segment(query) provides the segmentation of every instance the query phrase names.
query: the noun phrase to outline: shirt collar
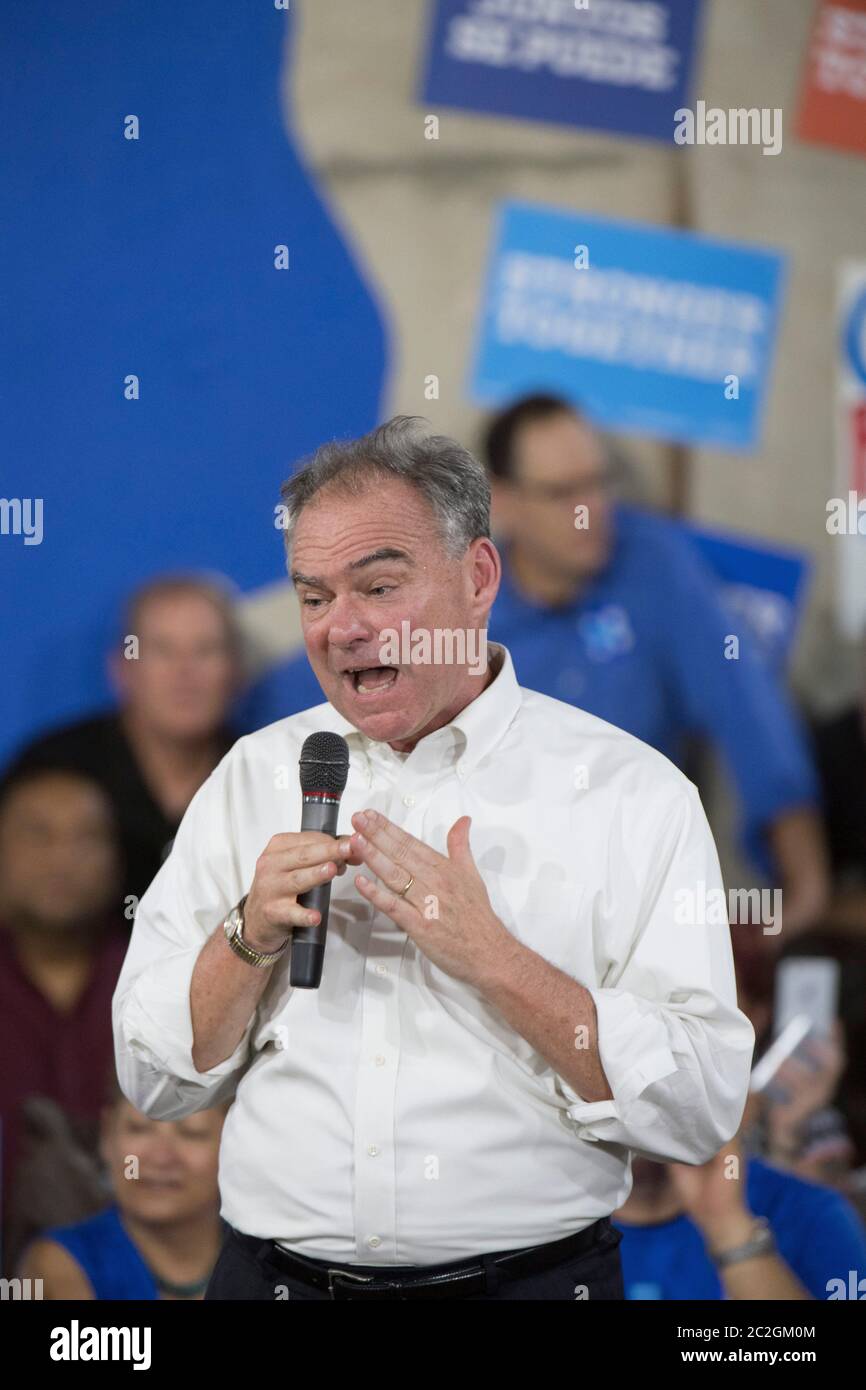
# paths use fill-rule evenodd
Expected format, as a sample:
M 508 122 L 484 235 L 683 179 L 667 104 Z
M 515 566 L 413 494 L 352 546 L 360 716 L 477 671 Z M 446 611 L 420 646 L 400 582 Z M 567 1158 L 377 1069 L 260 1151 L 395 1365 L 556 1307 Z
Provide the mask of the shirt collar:
M 499 668 L 489 685 L 445 726 L 420 740 L 410 756 L 415 764 L 432 758 L 440 762 L 450 757 L 455 761 L 460 775 L 468 773 L 498 744 L 520 708 L 521 694 L 510 653 L 503 644 L 487 641 L 488 660 Z M 349 744 L 369 758 L 369 750 L 374 747 L 386 750 L 389 746 L 378 743 L 359 731 L 329 703 L 322 707 L 321 726 L 341 734 Z

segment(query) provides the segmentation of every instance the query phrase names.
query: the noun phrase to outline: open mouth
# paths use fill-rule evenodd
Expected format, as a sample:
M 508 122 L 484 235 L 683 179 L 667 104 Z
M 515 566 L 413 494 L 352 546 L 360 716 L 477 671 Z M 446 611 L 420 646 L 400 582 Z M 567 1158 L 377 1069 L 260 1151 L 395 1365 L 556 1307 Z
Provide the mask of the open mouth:
M 363 696 L 373 696 L 381 694 L 391 689 L 398 679 L 399 673 L 396 668 L 378 665 L 356 668 L 343 672 L 343 678 L 350 683 L 356 693 Z

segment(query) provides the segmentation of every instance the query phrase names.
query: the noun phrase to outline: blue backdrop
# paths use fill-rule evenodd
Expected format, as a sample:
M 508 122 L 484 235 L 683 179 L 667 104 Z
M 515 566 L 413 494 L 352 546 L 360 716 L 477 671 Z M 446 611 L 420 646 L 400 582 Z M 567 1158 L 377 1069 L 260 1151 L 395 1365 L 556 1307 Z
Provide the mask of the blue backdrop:
M 290 16 L 267 5 L 239 5 L 233 0 L 149 0 L 145 6 L 94 0 L 84 9 L 54 0 L 17 8 L 6 34 L 3 65 L 4 186 L 8 198 L 2 245 L 8 296 L 5 316 L 2 499 L 43 499 L 43 542 L 25 546 L 23 535 L 0 534 L 0 632 L 4 678 L 0 686 L 0 758 L 32 731 L 108 701 L 103 656 L 123 594 L 143 578 L 174 568 L 216 568 L 247 590 L 283 575 L 280 534 L 273 527 L 273 505 L 293 461 L 327 437 L 361 434 L 376 423 L 385 369 L 385 336 L 381 316 L 284 129 L 278 89 Z M 124 400 L 124 377 L 140 376 L 140 400 Z M 141 121 L 138 141 L 124 139 L 124 119 L 133 114 Z M 274 246 L 289 246 L 290 270 L 274 269 Z

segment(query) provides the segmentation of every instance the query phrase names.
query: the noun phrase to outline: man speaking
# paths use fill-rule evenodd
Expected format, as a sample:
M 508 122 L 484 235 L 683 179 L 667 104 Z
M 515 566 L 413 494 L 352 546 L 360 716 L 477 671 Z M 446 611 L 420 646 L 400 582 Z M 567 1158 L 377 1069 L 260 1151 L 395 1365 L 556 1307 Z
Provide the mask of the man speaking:
M 744 1108 L 754 1035 L 736 1002 L 729 929 L 707 923 L 701 899 L 722 887 L 716 850 L 695 788 L 661 754 L 596 717 L 519 686 L 507 648 L 492 645 L 478 662 L 501 570 L 489 532 L 489 490 L 483 467 L 460 445 L 399 416 L 359 441 L 328 443 L 283 487 L 288 565 L 301 605 L 306 652 L 328 702 L 241 738 L 195 795 L 167 859 L 140 904 L 113 1006 L 118 1074 L 128 1099 L 152 1118 L 174 1120 L 232 1097 L 219 1154 L 222 1213 L 231 1228 L 205 1297 L 212 1299 L 622 1299 L 618 1233 L 608 1220 L 630 1191 L 630 1154 L 701 1165 L 735 1134 Z M 300 752 L 317 731 L 342 735 L 350 754 L 337 838 L 301 828 Z M 292 987 L 291 930 L 321 922 L 302 897 L 325 882 L 331 885 L 324 970 L 319 988 Z

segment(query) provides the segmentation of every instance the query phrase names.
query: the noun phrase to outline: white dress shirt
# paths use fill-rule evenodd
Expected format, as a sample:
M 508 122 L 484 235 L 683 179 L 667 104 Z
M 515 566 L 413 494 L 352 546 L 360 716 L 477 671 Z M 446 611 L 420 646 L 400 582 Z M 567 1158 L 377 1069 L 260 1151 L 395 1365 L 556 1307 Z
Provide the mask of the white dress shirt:
M 219 1172 L 223 1217 L 235 1227 L 315 1258 L 366 1264 L 431 1264 L 560 1239 L 615 1211 L 630 1192 L 630 1153 L 697 1164 L 707 1161 L 736 1133 L 744 1107 L 755 1034 L 737 1005 L 728 925 L 678 925 L 676 892 L 721 890 L 718 855 L 695 787 L 660 753 L 593 715 L 518 686 L 508 650 L 489 644 L 501 668 L 489 686 L 451 722 L 402 756 L 360 734 L 327 702 L 239 739 L 193 798 L 166 861 L 142 899 L 112 1005 L 118 1075 L 127 1098 L 152 1118 L 173 1120 L 235 1096 L 223 1130 Z M 359 895 L 353 866 L 333 881 L 324 974 L 319 990 L 292 989 L 286 959 L 279 962 L 233 1056 L 201 1075 L 191 1061 L 190 980 L 202 946 L 251 885 L 257 858 L 275 833 L 300 829 L 299 751 L 306 737 L 316 729 L 340 732 L 350 745 L 350 772 L 340 811 L 340 833 L 351 833 L 351 813 L 371 806 L 444 855 L 447 831 L 464 813 L 472 816 L 470 844 L 496 914 L 519 940 L 590 990 L 597 1011 L 599 1052 L 614 1099 L 587 1103 L 478 991 L 434 966 L 407 935 Z

